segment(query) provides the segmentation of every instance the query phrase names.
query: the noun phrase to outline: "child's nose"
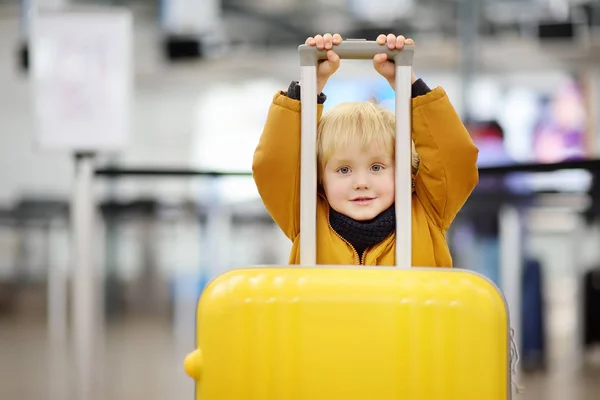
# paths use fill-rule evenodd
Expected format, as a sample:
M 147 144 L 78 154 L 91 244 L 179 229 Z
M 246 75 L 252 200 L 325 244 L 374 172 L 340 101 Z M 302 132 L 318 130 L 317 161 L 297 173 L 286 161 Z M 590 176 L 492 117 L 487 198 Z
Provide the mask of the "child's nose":
M 369 188 L 369 184 L 367 175 L 363 173 L 358 173 L 354 175 L 355 180 L 354 178 L 353 186 L 354 190 L 367 189 Z

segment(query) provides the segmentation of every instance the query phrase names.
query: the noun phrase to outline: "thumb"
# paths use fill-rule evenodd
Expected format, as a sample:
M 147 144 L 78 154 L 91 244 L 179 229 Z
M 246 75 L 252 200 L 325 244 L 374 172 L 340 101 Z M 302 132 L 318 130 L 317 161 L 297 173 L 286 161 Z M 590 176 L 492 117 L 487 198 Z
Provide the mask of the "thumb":
M 329 50 L 327 53 L 327 57 L 329 61 L 333 64 L 335 64 L 339 63 L 340 59 L 339 55 L 334 51 L 333 50 Z
M 322 61 L 319 65 L 318 70 L 318 74 L 322 77 L 327 78 L 337 71 L 340 64 L 340 60 L 339 55 L 330 49 L 327 53 L 327 59 Z
M 373 65 L 376 71 L 380 73 L 381 73 L 387 61 L 387 54 L 385 53 L 382 53 L 375 55 L 373 59 Z
M 334 51 L 330 49 L 327 53 L 327 56 L 329 71 L 332 74 L 337 71 L 340 65 L 340 58 L 338 54 Z

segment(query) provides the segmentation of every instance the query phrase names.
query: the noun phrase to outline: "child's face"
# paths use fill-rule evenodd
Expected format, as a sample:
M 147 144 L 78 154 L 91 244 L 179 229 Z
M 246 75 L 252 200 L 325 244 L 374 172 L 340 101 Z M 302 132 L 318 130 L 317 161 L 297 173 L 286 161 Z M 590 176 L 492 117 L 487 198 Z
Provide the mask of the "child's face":
M 336 151 L 324 167 L 322 179 L 324 191 L 329 203 L 334 210 L 356 220 L 363 221 L 372 219 L 392 205 L 394 201 L 394 189 L 395 185 L 394 164 L 392 157 L 378 145 L 372 145 L 364 149 L 357 144 Z

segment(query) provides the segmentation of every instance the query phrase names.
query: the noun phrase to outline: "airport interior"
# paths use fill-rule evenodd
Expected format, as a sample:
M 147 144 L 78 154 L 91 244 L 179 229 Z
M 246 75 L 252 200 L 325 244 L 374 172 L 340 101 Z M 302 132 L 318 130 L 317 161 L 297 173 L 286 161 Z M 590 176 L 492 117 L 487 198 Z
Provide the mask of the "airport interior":
M 379 34 L 391 33 L 415 40 L 413 72 L 432 89 L 442 86 L 478 150 L 478 183 L 445 235 L 455 268 L 481 274 L 496 286 L 507 302 L 518 355 L 511 398 L 533 400 L 600 400 L 600 1 L 591 0 L 0 0 L 0 400 L 156 400 L 196 398 L 198 384 L 184 371 L 184 359 L 196 348 L 198 298 L 213 279 L 238 267 L 276 265 L 287 267 L 292 244 L 267 211 L 252 176 L 253 159 L 274 95 L 302 78 L 297 47 L 316 34 L 339 33 L 345 39 L 375 40 Z M 342 60 L 340 68 L 326 84 L 324 111 L 342 102 L 374 100 L 395 112 L 396 93 L 374 69 L 370 60 Z

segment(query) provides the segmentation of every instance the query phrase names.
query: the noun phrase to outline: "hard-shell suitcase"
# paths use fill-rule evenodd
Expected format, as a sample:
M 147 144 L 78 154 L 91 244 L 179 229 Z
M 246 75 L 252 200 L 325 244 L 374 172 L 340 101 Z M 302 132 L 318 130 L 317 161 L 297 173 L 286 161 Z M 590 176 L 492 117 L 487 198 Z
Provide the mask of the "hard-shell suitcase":
M 590 347 L 600 343 L 600 268 L 596 267 L 596 268 L 586 272 L 583 278 L 584 282 L 583 286 L 584 330 L 584 347 Z
M 545 370 L 546 364 L 545 323 L 544 317 L 543 274 L 542 267 L 539 261 L 531 259 L 525 262 L 524 269 L 522 275 L 522 288 L 521 292 L 522 300 L 521 323 L 522 332 L 521 337 L 521 350 L 520 352 L 521 364 L 526 372 L 532 372 L 536 370 Z
M 300 45 L 302 138 L 301 159 L 301 266 L 249 267 L 226 272 L 208 284 L 199 301 L 197 311 L 197 348 L 185 359 L 185 371 L 196 380 L 196 398 L 204 400 L 356 400 L 360 399 L 463 400 L 505 400 L 511 397 L 510 326 L 507 305 L 501 293 L 490 281 L 476 273 L 455 269 L 411 268 L 411 185 L 410 166 L 412 46 L 392 51 L 372 41 L 345 41 L 334 48 L 341 58 L 370 59 L 377 53 L 387 52 L 396 62 L 396 151 L 397 157 L 396 190 L 397 240 L 396 267 L 316 266 L 315 216 L 316 212 L 316 64 L 326 57 L 325 52 L 306 45 Z

